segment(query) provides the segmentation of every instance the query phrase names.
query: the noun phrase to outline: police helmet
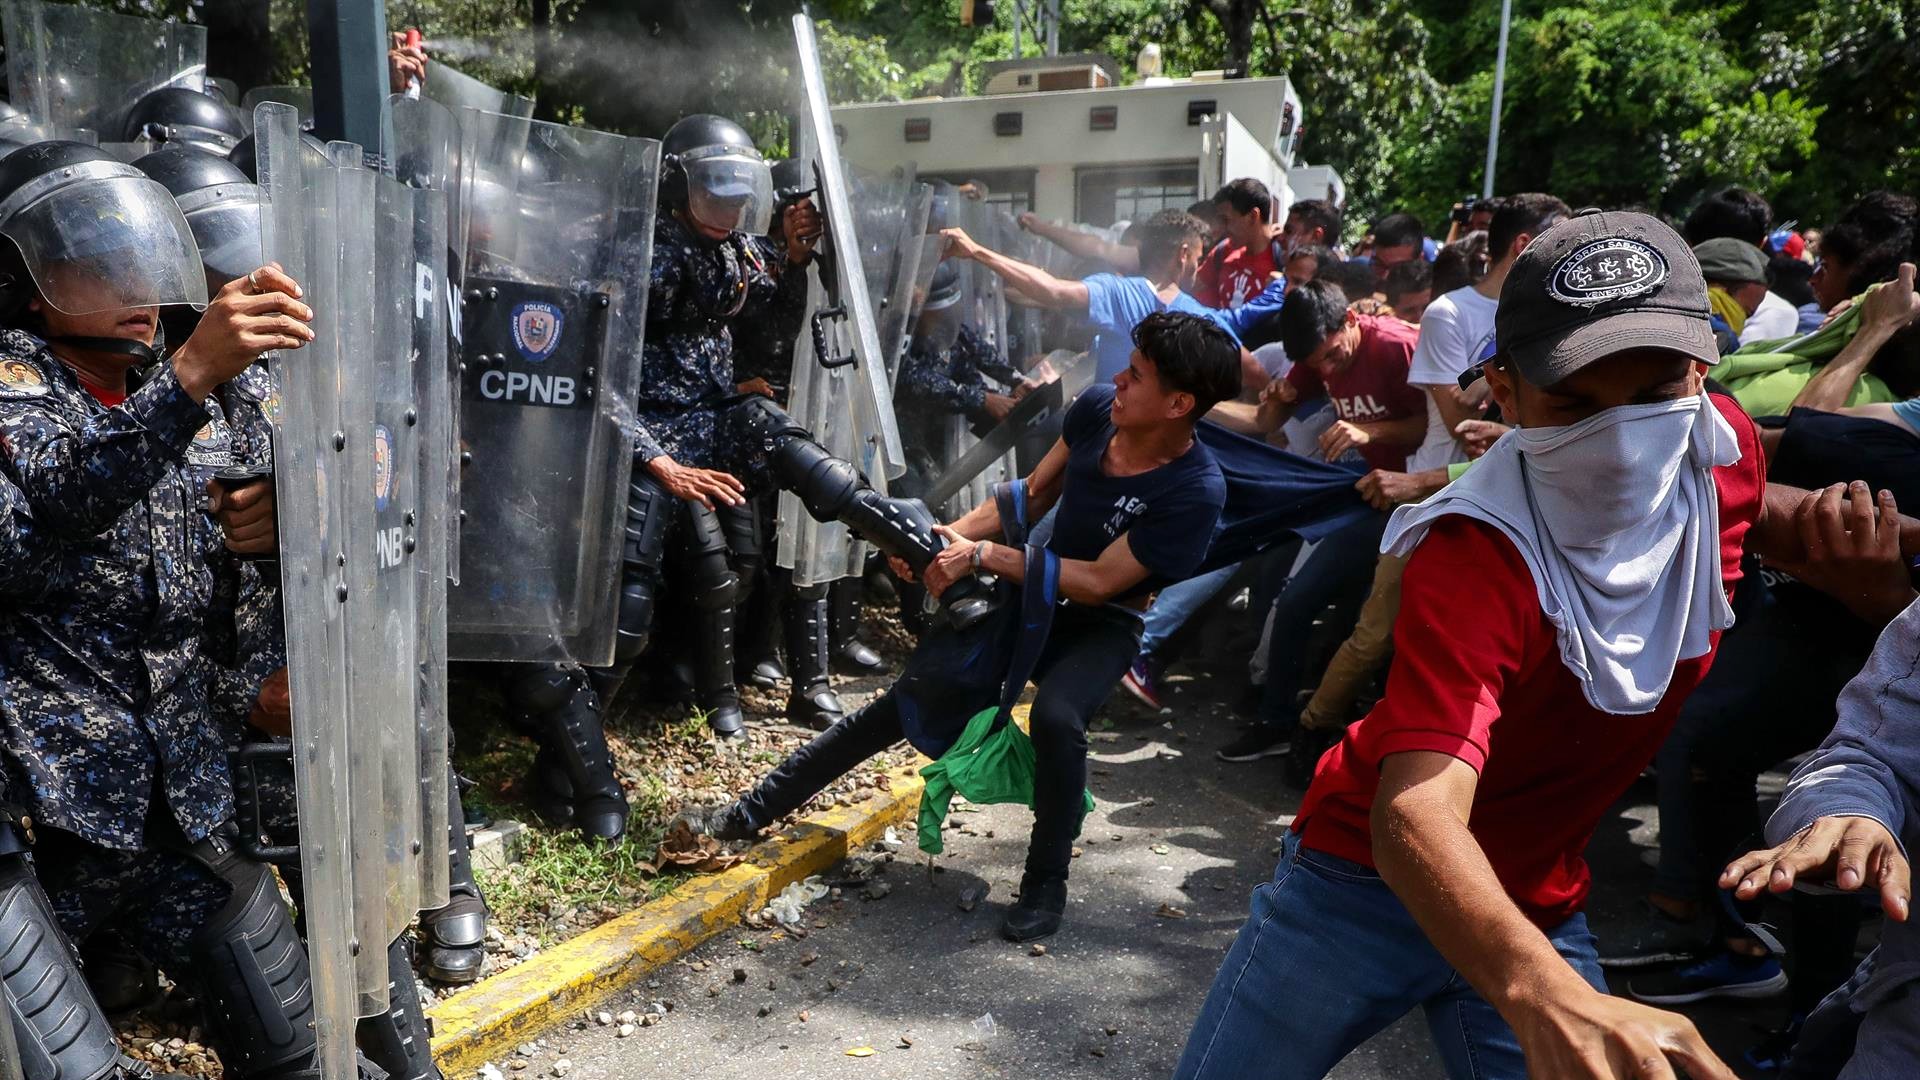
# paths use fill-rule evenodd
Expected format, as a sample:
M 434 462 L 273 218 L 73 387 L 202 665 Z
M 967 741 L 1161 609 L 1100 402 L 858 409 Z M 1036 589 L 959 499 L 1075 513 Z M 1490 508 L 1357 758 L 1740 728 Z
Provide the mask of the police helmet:
M 811 187 L 814 177 L 806 162 L 797 158 L 785 158 L 772 164 L 770 170 L 772 182 L 776 193 L 794 192 L 807 190 Z
M 254 135 L 248 134 L 224 154 L 239 169 L 249 181 L 258 183 L 257 143 Z M 308 132 L 301 131 L 301 140 L 306 149 L 320 160 L 325 160 L 327 155 L 325 144 Z
M 127 109 L 122 122 L 121 139 L 130 142 L 145 139 L 165 144 L 184 143 L 221 155 L 229 153 L 247 134 L 237 111 L 221 98 L 184 87 L 162 87 L 146 94 Z
M 203 308 L 207 301 L 206 281 L 191 230 L 167 188 L 97 147 L 69 141 L 49 141 L 24 147 L 0 159 L 0 259 L 0 323 L 14 326 L 29 300 L 37 294 L 51 307 L 74 316 L 125 308 L 188 304 Z
M 700 113 L 677 121 L 667 132 L 662 142 L 665 202 L 684 209 L 695 222 L 708 228 L 765 236 L 771 222 L 774 199 L 772 172 L 744 128 L 729 119 Z
M 262 204 L 260 189 L 231 161 L 185 144 L 174 144 L 136 160 L 133 166 L 164 186 L 173 195 L 194 236 L 205 270 L 209 294 L 263 264 L 261 224 Z

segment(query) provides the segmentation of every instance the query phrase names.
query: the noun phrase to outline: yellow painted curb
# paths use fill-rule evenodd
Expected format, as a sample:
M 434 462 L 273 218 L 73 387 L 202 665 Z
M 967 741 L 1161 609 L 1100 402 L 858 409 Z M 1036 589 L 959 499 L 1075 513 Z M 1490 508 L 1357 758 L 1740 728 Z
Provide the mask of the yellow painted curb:
M 428 1013 L 434 1029 L 433 1049 L 436 1061 L 451 1080 L 464 1080 L 488 1061 L 505 1056 L 511 1047 L 634 985 L 649 972 L 737 925 L 745 915 L 762 907 L 789 884 L 822 871 L 883 836 L 887 826 L 908 823 L 916 817 L 922 785 L 917 764 L 892 771 L 890 790 L 848 806 L 826 810 L 750 850 L 745 861 L 721 873 L 694 879 L 661 898 L 602 925 L 445 1000 Z

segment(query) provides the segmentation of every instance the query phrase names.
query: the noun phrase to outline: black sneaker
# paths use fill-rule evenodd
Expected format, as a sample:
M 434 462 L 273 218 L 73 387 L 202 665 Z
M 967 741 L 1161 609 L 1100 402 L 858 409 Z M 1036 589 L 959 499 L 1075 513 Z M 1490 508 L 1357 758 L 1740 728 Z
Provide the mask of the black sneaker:
M 1712 998 L 1762 998 L 1775 996 L 1787 990 L 1788 980 L 1775 956 L 1749 957 L 1723 951 L 1713 954 L 1693 964 L 1665 972 L 1636 977 L 1629 982 L 1628 993 L 1635 999 L 1651 1005 L 1680 1005 Z
M 1238 738 L 1216 751 L 1216 755 L 1221 761 L 1241 763 L 1288 754 L 1291 748 L 1291 736 L 1270 725 L 1263 725 L 1251 728 Z

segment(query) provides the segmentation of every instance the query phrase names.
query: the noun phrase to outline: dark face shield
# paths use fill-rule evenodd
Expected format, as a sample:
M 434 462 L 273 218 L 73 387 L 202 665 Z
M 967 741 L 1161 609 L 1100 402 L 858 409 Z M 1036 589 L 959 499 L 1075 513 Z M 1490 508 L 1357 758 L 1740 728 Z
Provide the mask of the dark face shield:
M 22 186 L 0 206 L 0 234 L 17 246 L 43 300 L 71 316 L 119 309 L 185 304 L 204 309 L 209 295 L 199 253 L 187 221 L 166 188 L 128 166 L 97 161 L 55 170 Z
M 205 268 L 209 293 L 263 265 L 261 241 L 261 201 L 258 187 L 251 184 L 234 184 L 208 188 L 189 193 L 178 200 L 192 233 Z
M 695 222 L 708 228 L 752 235 L 766 235 L 771 223 L 774 199 L 770 167 L 756 152 L 732 146 L 717 146 L 694 150 L 682 156 L 681 163 L 687 175 L 688 211 Z

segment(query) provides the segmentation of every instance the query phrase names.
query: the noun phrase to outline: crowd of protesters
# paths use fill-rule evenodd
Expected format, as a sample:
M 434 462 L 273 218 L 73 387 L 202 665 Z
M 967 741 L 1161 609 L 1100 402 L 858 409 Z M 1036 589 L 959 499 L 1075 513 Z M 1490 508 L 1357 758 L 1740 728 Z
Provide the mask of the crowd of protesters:
M 1260 634 L 1248 657 L 1243 730 L 1216 751 L 1226 763 L 1280 758 L 1307 801 L 1199 1018 L 1178 1076 L 1319 1076 L 1355 1045 L 1416 1005 L 1424 1007 L 1453 1076 L 1732 1076 L 1686 1020 L 1662 1009 L 1717 998 L 1787 998 L 1792 1021 L 1743 1053 L 1752 1068 L 1797 1077 L 1920 1076 L 1920 950 L 1906 930 L 1911 803 L 1920 785 L 1920 716 L 1912 674 L 1920 649 L 1910 561 L 1920 533 L 1900 508 L 1920 507 L 1920 303 L 1912 290 L 1920 209 L 1904 194 L 1868 193 L 1819 231 L 1778 228 L 1764 196 L 1736 186 L 1707 195 L 1682 219 L 1583 210 L 1549 193 L 1522 193 L 1458 206 L 1443 243 L 1404 211 L 1350 230 L 1339 207 L 1317 199 L 1280 207 L 1260 182 L 1241 178 L 1187 211 L 1164 210 L 1110 242 L 1026 216 L 1021 224 L 1105 268 L 1062 279 L 950 230 L 950 257 L 979 260 L 1023 296 L 1087 319 L 1104 380 L 1125 366 L 1133 326 L 1159 310 L 1201 314 L 1244 347 L 1242 396 L 1216 405 L 1208 419 L 1306 457 L 1346 466 L 1371 511 L 1316 542 L 1293 543 L 1161 588 L 1144 614 L 1141 649 L 1122 685 L 1157 710 L 1189 622 L 1215 611 L 1251 611 Z M 1659 793 L 1658 861 L 1641 887 L 1658 933 L 1587 923 L 1585 846 L 1606 810 L 1648 771 Z M 1770 821 L 1756 780 L 1799 764 Z M 1881 946 L 1861 962 L 1861 930 L 1888 918 Z

